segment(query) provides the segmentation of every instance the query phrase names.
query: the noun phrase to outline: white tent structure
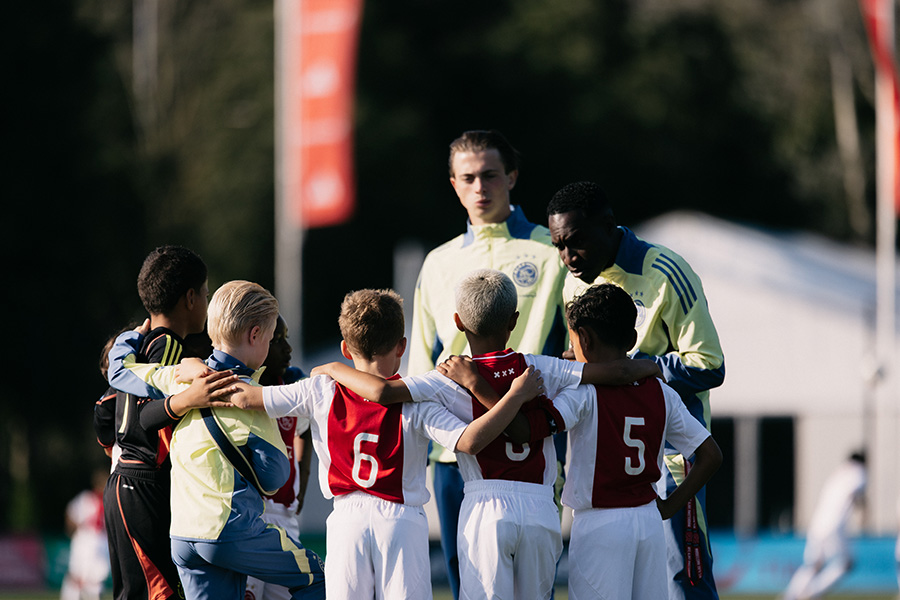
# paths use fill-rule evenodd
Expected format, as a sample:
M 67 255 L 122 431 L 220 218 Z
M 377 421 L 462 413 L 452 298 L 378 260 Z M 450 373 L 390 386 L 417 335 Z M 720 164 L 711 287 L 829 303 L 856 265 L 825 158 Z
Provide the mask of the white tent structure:
M 735 418 L 735 529 L 752 533 L 757 523 L 756 491 L 758 472 L 758 419 L 769 416 L 790 416 L 795 418 L 795 526 L 804 530 L 825 478 L 853 449 L 867 449 L 870 478 L 866 531 L 887 535 L 896 531 L 900 472 L 900 397 L 896 364 L 887 369 L 887 379 L 878 377 L 874 351 L 876 286 L 875 253 L 871 250 L 842 245 L 805 233 L 772 233 L 699 214 L 678 212 L 665 215 L 634 228 L 639 237 L 670 248 L 685 258 L 700 276 L 725 353 L 726 376 L 723 386 L 710 392 L 713 417 Z M 874 402 L 876 385 L 888 385 L 889 406 L 879 406 Z M 894 349 L 900 336 L 894 331 Z

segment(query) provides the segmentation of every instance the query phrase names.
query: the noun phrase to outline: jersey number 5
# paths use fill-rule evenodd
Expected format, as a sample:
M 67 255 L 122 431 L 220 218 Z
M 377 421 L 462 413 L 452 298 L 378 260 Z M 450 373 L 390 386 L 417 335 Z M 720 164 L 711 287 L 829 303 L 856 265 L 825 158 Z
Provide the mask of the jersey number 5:
M 524 461 L 528 456 L 530 452 L 530 447 L 528 443 L 521 444 L 522 451 L 517 451 L 518 444 L 514 444 L 510 442 L 506 442 L 505 447 L 507 459 L 508 458 L 513 461 Z
M 377 443 L 379 439 L 378 434 L 364 433 L 359 433 L 354 439 L 353 447 L 354 453 L 354 462 L 352 470 L 352 477 L 355 482 L 363 488 L 370 488 L 376 481 L 379 469 L 377 461 L 375 457 L 362 451 L 361 447 L 363 442 L 368 442 Z M 361 467 L 363 462 L 369 463 L 370 467 L 368 477 L 364 480 L 360 476 Z
M 625 425 L 623 435 L 623 440 L 626 445 L 637 449 L 637 466 L 632 466 L 632 457 L 625 457 L 625 472 L 629 475 L 638 475 L 643 472 L 645 465 L 644 452 L 645 454 L 645 444 L 639 439 L 632 438 L 632 426 L 642 426 L 646 423 L 643 417 L 625 417 Z

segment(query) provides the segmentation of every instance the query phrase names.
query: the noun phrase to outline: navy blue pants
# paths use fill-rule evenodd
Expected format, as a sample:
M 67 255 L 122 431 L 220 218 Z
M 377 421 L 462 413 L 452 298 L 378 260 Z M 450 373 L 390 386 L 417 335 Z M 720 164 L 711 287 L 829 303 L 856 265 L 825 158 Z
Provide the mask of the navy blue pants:
M 320 558 L 288 535 L 279 527 L 269 524 L 261 535 L 230 542 L 215 541 L 209 542 L 190 541 L 178 539 L 172 539 L 172 557 L 178 568 L 186 598 L 190 600 L 243 600 L 248 575 L 266 582 L 287 587 L 294 600 L 319 600 L 325 598 L 324 567 Z
M 439 517 L 441 540 L 441 544 L 453 599 L 458 600 L 460 581 L 457 542 L 457 531 L 460 508 L 463 498 L 464 485 L 457 463 L 444 463 L 434 462 L 434 481 L 435 499 Z

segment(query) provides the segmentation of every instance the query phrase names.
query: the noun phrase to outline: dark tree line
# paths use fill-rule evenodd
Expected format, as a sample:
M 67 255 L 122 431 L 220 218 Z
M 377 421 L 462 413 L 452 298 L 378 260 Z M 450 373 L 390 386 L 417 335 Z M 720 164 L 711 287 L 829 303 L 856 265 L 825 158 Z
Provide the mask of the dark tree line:
M 838 47 L 854 69 L 851 87 L 867 178 L 864 206 L 872 206 L 872 74 L 856 3 L 770 2 L 660 4 L 638 0 L 429 1 L 367 2 L 361 32 L 356 109 L 357 213 L 347 224 L 308 232 L 305 250 L 304 344 L 311 347 L 335 339 L 339 300 L 350 289 L 391 286 L 394 244 L 410 238 L 429 248 L 460 232 L 465 218 L 447 181 L 447 144 L 465 128 L 500 128 L 522 152 L 521 176 L 512 197 L 538 223 L 548 199 L 563 184 L 584 178 L 600 182 L 614 199 L 620 221 L 628 225 L 671 210 L 696 210 L 771 227 L 804 228 L 839 239 L 871 244 L 871 235 L 851 230 L 835 131 L 828 53 Z M 134 282 L 143 256 L 155 245 L 178 242 L 199 251 L 210 267 L 212 290 L 228 279 L 247 278 L 273 289 L 274 115 L 274 31 L 272 3 L 241 0 L 135 0 L 129 3 L 51 1 L 18 5 L 6 20 L 5 205 L 4 255 L 10 270 L 2 303 L 12 327 L 4 352 L 9 373 L 0 416 L 0 530 L 60 530 L 64 503 L 87 483 L 90 467 L 104 463 L 89 426 L 93 403 L 106 388 L 97 369 L 100 348 L 109 335 L 142 316 Z

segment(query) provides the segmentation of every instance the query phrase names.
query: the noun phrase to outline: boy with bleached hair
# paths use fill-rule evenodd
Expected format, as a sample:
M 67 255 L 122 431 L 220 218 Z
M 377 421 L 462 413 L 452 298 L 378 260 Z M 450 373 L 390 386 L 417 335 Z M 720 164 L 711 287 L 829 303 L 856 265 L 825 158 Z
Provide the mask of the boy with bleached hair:
M 275 421 L 260 412 L 246 412 L 227 405 L 188 411 L 174 432 L 171 451 L 172 467 L 172 554 L 188 599 L 243 599 L 247 575 L 290 588 L 293 599 L 324 598 L 324 575 L 321 560 L 280 528 L 263 522 L 263 494 L 271 494 L 285 483 L 289 472 L 287 454 Z M 214 350 L 202 370 L 213 372 L 231 370 L 248 385 L 257 386 L 278 318 L 278 301 L 260 285 L 246 281 L 233 281 L 225 284 L 214 293 L 208 309 L 208 329 Z M 133 364 L 133 355 L 140 342 L 140 332 L 129 332 L 120 336 L 110 355 L 110 371 L 121 385 L 139 390 L 140 395 L 176 394 L 188 386 L 176 381 L 175 367 L 162 368 L 158 365 Z

